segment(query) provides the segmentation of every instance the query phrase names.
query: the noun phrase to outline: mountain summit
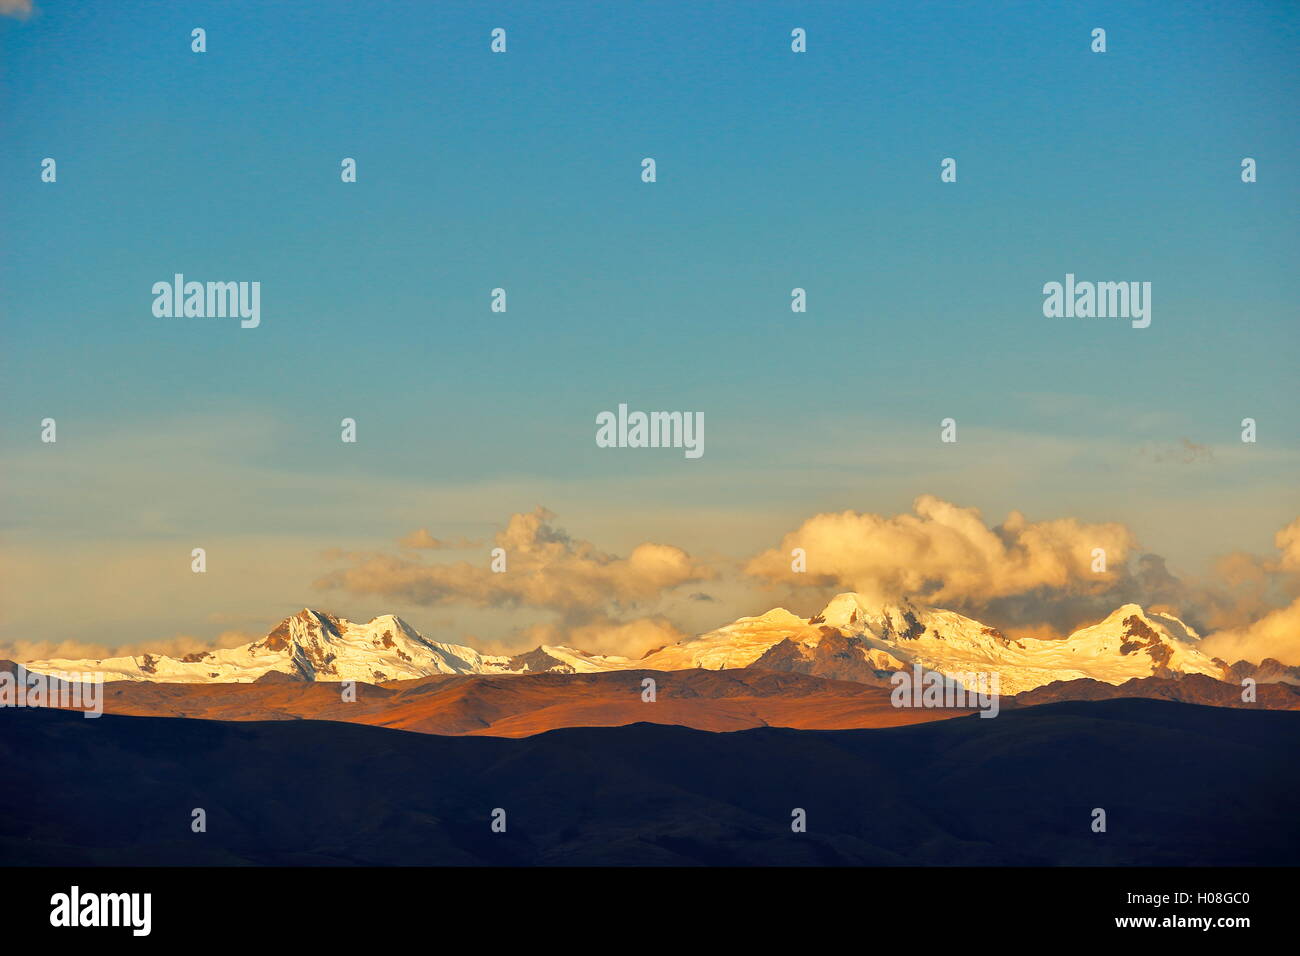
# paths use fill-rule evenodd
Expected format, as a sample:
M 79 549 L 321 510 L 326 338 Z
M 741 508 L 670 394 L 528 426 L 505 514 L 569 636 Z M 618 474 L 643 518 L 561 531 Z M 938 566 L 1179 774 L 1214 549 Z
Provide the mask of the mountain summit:
M 140 680 L 182 683 L 250 682 L 261 679 L 312 681 L 358 680 L 370 683 L 443 674 L 509 672 L 511 658 L 485 656 L 470 647 L 428 640 L 395 615 L 383 615 L 361 625 L 325 612 L 306 608 L 280 622 L 264 639 L 237 647 L 217 649 L 176 657 L 148 654 L 92 660 L 49 660 L 29 662 L 26 668 L 39 672 L 103 672 L 105 680 Z
M 570 659 L 580 670 L 720 668 L 753 666 L 873 683 L 887 672 L 919 666 L 955 677 L 972 673 L 998 673 L 1001 694 L 1014 694 L 1057 681 L 1090 678 L 1115 685 L 1134 678 L 1203 674 L 1235 682 L 1226 664 L 1199 651 L 1196 631 L 1174 616 L 1149 612 L 1135 604 L 1124 605 L 1096 624 L 1080 629 L 1064 639 L 1009 638 L 999 630 L 955 612 L 918 605 L 906 600 L 881 605 L 853 591 L 836 595 L 821 612 L 806 620 L 781 609 L 740 620 L 692 639 L 656 651 L 639 660 L 599 657 L 569 650 Z
M 1136 604 L 1125 604 L 1098 623 L 1078 630 L 1064 639 L 1008 638 L 1001 631 L 954 612 L 916 606 L 908 602 L 872 608 L 854 593 L 837 595 L 813 621 L 823 620 L 846 635 L 859 638 L 864 654 L 882 650 L 909 665 L 915 664 L 950 675 L 973 672 L 998 673 L 1001 693 L 1013 694 L 1059 680 L 1086 678 L 1117 684 L 1135 678 L 1195 673 L 1225 679 L 1228 667 L 1198 649 L 1199 637 L 1193 629 L 1172 615 L 1149 613 Z
M 960 614 L 903 601 L 880 605 L 853 591 L 836 595 L 820 613 L 806 620 L 780 607 L 756 617 L 746 617 L 695 638 L 655 650 L 641 658 L 596 655 L 562 645 L 545 645 L 517 656 L 486 655 L 468 646 L 431 641 L 395 615 L 383 615 L 361 625 L 308 607 L 282 621 L 264 638 L 239 647 L 210 650 L 177 657 L 149 654 L 92 660 L 45 660 L 28 662 L 27 669 L 45 673 L 103 673 L 106 680 L 206 683 L 250 682 L 259 680 L 384 682 L 447 674 L 597 673 L 614 671 L 761 668 L 879 684 L 891 672 L 918 666 L 960 679 L 960 674 L 997 673 L 1002 694 L 1015 694 L 1054 682 L 1089 678 L 1115 685 L 1136 678 L 1201 674 L 1235 683 L 1255 665 L 1240 663 L 1231 667 L 1199 650 L 1196 631 L 1172 615 L 1147 611 L 1137 604 L 1125 604 L 1097 623 L 1077 630 L 1065 639 L 1008 638 L 1001 631 Z

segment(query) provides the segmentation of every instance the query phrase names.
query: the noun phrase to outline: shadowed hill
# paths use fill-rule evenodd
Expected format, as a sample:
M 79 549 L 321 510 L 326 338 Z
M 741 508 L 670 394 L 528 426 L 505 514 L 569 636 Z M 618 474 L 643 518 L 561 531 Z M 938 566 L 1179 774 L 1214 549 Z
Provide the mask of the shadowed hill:
M 8 864 L 917 864 L 1246 865 L 1295 863 L 1298 829 L 1300 714 L 1234 710 L 1146 700 L 1058 703 L 1008 712 L 995 719 L 967 717 L 883 730 L 812 731 L 766 728 L 721 734 L 660 725 L 565 729 L 525 738 L 443 737 L 322 721 L 242 723 L 105 716 L 96 720 L 54 710 L 0 710 L 0 762 L 23 771 L 0 791 L 0 862 Z M 498 806 L 507 811 L 507 833 L 491 833 L 489 817 Z M 808 833 L 790 832 L 791 810 L 807 810 Z M 189 831 L 193 807 L 207 810 L 207 833 Z M 1107 833 L 1089 829 L 1096 806 L 1108 812 Z
M 1259 683 L 1255 688 L 1255 701 L 1247 702 L 1242 700 L 1243 688 L 1239 685 L 1220 681 L 1205 675 L 1189 674 L 1170 678 L 1149 677 L 1132 679 L 1117 685 L 1086 679 L 1054 682 L 1019 694 L 1002 702 L 1004 706 L 1025 707 L 1069 700 L 1102 700 L 1120 698 L 1146 698 L 1245 709 L 1300 710 L 1300 686 L 1287 683 Z
M 115 682 L 104 685 L 104 708 L 107 713 L 234 720 L 317 719 L 349 721 L 428 733 L 521 736 L 572 726 L 616 726 L 639 722 L 674 724 L 718 732 L 765 726 L 825 729 L 895 726 L 968 714 L 966 709 L 895 708 L 890 704 L 890 688 L 754 669 L 678 671 L 627 671 L 591 674 L 543 674 L 519 676 L 443 675 L 377 685 L 357 683 L 355 702 L 345 702 L 338 683 L 271 682 L 246 684 L 174 684 L 143 682 Z M 642 679 L 654 679 L 657 699 L 651 704 L 642 700 Z

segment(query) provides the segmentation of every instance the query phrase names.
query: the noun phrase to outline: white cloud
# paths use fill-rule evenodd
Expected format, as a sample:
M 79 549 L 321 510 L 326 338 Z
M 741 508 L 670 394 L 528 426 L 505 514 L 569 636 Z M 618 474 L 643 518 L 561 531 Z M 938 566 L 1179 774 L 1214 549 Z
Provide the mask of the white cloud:
M 33 5 L 31 0 L 0 0 L 0 15 L 9 16 L 21 19 L 27 19 L 33 13 Z
M 607 612 L 612 607 L 630 607 L 651 602 L 680 585 L 707 580 L 713 573 L 680 548 L 647 542 L 636 545 L 625 558 L 602 552 L 589 542 L 572 538 L 552 523 L 554 515 L 540 507 L 532 512 L 514 514 L 493 542 L 505 551 L 506 571 L 500 574 L 490 569 L 487 549 L 479 562 L 429 563 L 404 556 L 381 553 L 352 555 L 352 565 L 324 575 L 315 584 L 321 590 L 339 589 L 354 595 L 376 595 L 420 605 L 523 606 L 559 612 L 572 621 Z
M 747 572 L 774 584 L 855 590 L 879 601 L 908 597 L 940 604 L 990 600 L 1048 589 L 1063 593 L 1102 591 L 1114 585 L 1136 543 L 1133 534 L 1120 523 L 1087 524 L 1071 517 L 1033 523 L 1014 510 L 1000 526 L 990 527 L 976 508 L 961 507 L 929 494 L 916 498 L 912 513 L 890 517 L 854 511 L 817 514 L 783 537 L 779 546 L 762 552 L 749 562 Z M 803 548 L 807 556 L 806 574 L 791 569 L 792 549 Z M 1093 572 L 1093 550 L 1105 549 L 1107 572 Z

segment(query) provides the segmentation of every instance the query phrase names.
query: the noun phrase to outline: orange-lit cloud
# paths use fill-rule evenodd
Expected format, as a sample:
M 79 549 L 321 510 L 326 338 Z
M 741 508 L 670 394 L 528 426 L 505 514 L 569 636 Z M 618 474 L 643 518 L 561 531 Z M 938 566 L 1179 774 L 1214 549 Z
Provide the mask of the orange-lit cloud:
M 688 639 L 690 635 L 685 634 L 666 618 L 655 616 L 622 621 L 604 618 L 572 627 L 549 623 L 527 627 L 511 644 L 521 647 L 531 648 L 541 645 L 565 645 L 596 654 L 622 656 L 638 659 L 653 650 Z
M 33 5 L 31 0 L 0 0 L 0 15 L 9 16 L 21 19 L 27 19 L 33 13 Z
M 92 642 L 74 641 L 20 640 L 0 643 L 0 659 L 19 661 L 62 659 L 95 660 L 111 657 L 137 656 L 147 653 L 177 657 L 196 652 L 220 648 L 237 647 L 259 639 L 265 635 L 255 635 L 239 631 L 226 631 L 213 640 L 186 635 L 180 635 L 167 639 L 145 641 L 112 647 Z
M 1274 610 L 1246 626 L 1218 631 L 1206 637 L 1200 644 L 1203 651 L 1232 663 L 1242 659 L 1257 663 L 1269 657 L 1288 665 L 1300 665 L 1300 598 L 1288 606 Z
M 1230 662 L 1244 659 L 1257 662 L 1270 657 L 1289 665 L 1300 665 L 1300 597 L 1284 607 L 1269 609 L 1269 596 L 1278 592 L 1293 594 L 1300 589 L 1300 517 L 1275 533 L 1274 542 L 1279 552 L 1278 558 L 1263 558 L 1236 552 L 1219 560 L 1216 569 L 1223 584 L 1215 593 L 1216 622 L 1228 622 L 1207 636 L 1202 643 L 1203 650 Z
M 605 612 L 610 607 L 631 607 L 653 601 L 674 587 L 711 578 L 711 571 L 693 560 L 684 550 L 665 544 L 641 543 L 624 558 L 602 552 L 589 542 L 574 539 L 552 524 L 553 515 L 541 507 L 530 513 L 514 514 L 493 542 L 505 552 L 506 572 L 497 574 L 490 568 L 488 552 L 479 562 L 432 563 L 388 554 L 354 555 L 352 565 L 325 575 L 314 584 L 318 589 L 340 589 L 356 595 L 375 595 L 422 605 L 525 606 L 559 612 L 571 621 Z
M 399 542 L 401 547 L 414 550 L 462 550 L 478 546 L 481 542 L 471 541 L 462 537 L 454 539 L 439 539 L 434 537 L 427 528 L 420 528 L 402 538 Z
M 756 555 L 747 566 L 748 573 L 774 584 L 855 590 L 879 601 L 908 597 L 942 605 L 991 600 L 1048 589 L 1063 593 L 1103 591 L 1115 584 L 1136 544 L 1133 534 L 1121 523 L 1089 524 L 1070 518 L 1030 523 L 1020 512 L 1012 512 L 1000 526 L 988 526 L 977 509 L 962 507 L 930 495 L 917 497 L 911 513 L 890 517 L 854 511 L 817 514 L 783 537 L 779 546 Z M 791 553 L 801 547 L 808 557 L 806 574 L 793 570 Z M 1104 549 L 1106 572 L 1094 571 L 1094 549 Z
M 1300 573 L 1300 518 L 1299 517 L 1278 532 L 1275 536 L 1275 545 L 1281 553 L 1279 565 L 1282 570 Z

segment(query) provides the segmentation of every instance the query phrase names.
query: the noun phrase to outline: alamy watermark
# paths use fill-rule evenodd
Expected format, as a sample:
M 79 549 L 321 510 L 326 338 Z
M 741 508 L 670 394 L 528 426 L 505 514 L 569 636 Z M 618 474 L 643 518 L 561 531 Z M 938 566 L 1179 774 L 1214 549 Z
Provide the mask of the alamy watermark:
M 62 709 L 81 710 L 86 718 L 96 718 L 103 714 L 103 673 L 62 673 L 46 674 L 29 671 L 20 664 L 14 672 L 0 670 L 0 707 L 45 707 Z
M 597 446 L 603 448 L 682 448 L 687 459 L 699 459 L 704 451 L 704 425 L 702 412 L 635 411 L 629 412 L 627 404 L 619 404 L 617 413 L 603 410 L 596 417 L 597 430 L 595 438 Z
M 185 281 L 184 274 L 175 274 L 171 282 L 160 281 L 153 284 L 152 293 L 155 297 L 153 305 L 153 315 L 160 318 L 181 317 L 213 318 L 240 317 L 242 328 L 256 328 L 260 323 L 260 281 L 205 282 Z
M 1074 273 L 1065 275 L 1065 283 L 1050 281 L 1043 286 L 1043 316 L 1051 318 L 1112 318 L 1131 319 L 1132 328 L 1147 328 L 1151 323 L 1151 282 L 1076 281 Z
M 890 683 L 895 686 L 890 696 L 892 707 L 943 708 L 964 708 L 979 709 L 981 718 L 997 717 L 1000 707 L 1000 678 L 998 672 L 963 672 L 946 675 L 937 671 L 925 671 L 916 663 L 911 671 L 899 671 L 890 676 Z
M 83 893 L 78 885 L 72 885 L 68 893 L 56 893 L 51 898 L 50 925 L 56 927 L 129 927 L 136 937 L 148 936 L 151 931 L 151 893 Z

